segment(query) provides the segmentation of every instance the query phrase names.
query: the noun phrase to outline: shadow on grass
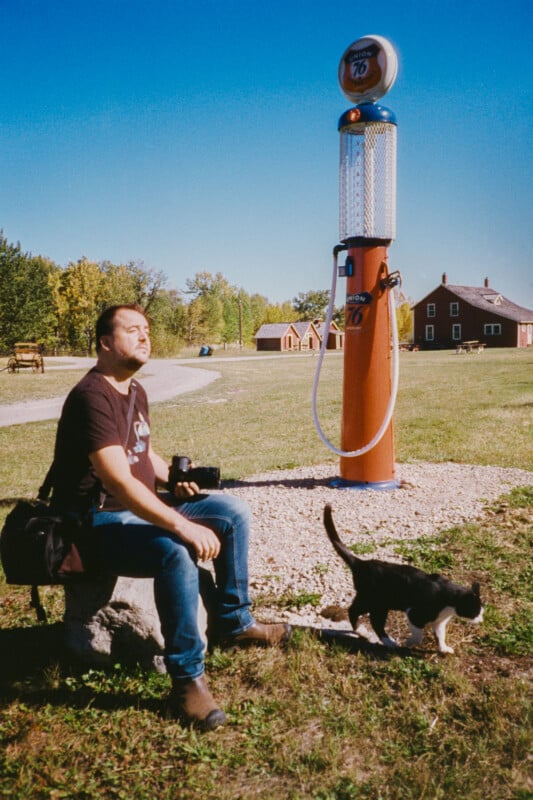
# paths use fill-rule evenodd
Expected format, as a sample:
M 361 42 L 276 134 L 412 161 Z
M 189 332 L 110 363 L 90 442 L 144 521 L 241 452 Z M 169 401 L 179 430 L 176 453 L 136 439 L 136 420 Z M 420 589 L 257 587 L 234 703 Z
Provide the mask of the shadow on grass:
M 64 636 L 62 622 L 50 625 L 39 625 L 0 629 L 0 689 L 4 688 L 7 683 L 23 681 L 52 665 L 63 662 L 66 656 L 63 640 Z
M 94 690 L 89 686 L 70 689 L 62 679 L 58 688 L 46 676 L 46 670 L 59 670 L 61 675 L 81 675 L 92 667 L 78 660 L 65 648 L 63 622 L 50 625 L 38 625 L 21 628 L 0 629 L 0 709 L 16 701 L 36 708 L 46 704 L 74 709 L 93 708 L 111 711 L 134 707 L 165 715 L 165 700 L 153 697 L 145 698 L 124 691 L 110 692 Z M 314 637 L 326 646 L 333 646 L 354 654 L 363 654 L 372 659 L 386 660 L 395 657 L 417 656 L 411 649 L 401 647 L 392 649 L 368 641 L 345 631 L 307 626 L 295 626 L 297 630 Z M 103 671 L 112 673 L 111 668 L 97 667 Z
M 58 668 L 63 675 L 82 674 L 91 668 L 87 663 L 82 663 L 70 654 L 64 644 L 64 625 L 60 622 L 50 625 L 38 625 L 29 627 L 4 629 L 0 630 L 0 708 L 14 701 L 37 707 L 46 704 L 76 708 L 94 707 L 104 710 L 115 710 L 134 706 L 160 713 L 163 705 L 157 698 L 141 698 L 136 694 L 94 691 L 89 687 L 69 689 L 62 680 L 60 688 L 42 686 L 45 670 Z
M 328 628 L 318 628 L 310 626 L 293 626 L 294 629 L 304 631 L 315 638 L 322 643 L 329 646 L 334 646 L 354 654 L 365 654 L 375 659 L 386 660 L 395 657 L 421 657 L 421 654 L 410 648 L 398 646 L 396 647 L 386 647 L 381 644 L 373 643 L 360 636 L 355 635 L 349 631 L 345 631 Z

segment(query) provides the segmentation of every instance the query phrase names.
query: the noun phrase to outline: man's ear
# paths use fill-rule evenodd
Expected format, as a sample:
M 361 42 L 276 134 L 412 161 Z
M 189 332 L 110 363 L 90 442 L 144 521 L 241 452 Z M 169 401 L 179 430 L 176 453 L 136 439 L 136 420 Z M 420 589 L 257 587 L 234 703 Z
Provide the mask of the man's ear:
M 106 334 L 107 335 L 102 335 L 99 340 L 99 342 L 101 349 L 109 352 L 111 348 L 110 346 L 111 336 Z

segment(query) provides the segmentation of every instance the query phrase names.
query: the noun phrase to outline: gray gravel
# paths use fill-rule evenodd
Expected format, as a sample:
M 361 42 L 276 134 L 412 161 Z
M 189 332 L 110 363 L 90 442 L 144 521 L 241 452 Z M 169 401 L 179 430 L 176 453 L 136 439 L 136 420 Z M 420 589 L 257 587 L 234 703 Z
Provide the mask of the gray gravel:
M 338 532 L 347 544 L 364 543 L 378 546 L 376 552 L 368 556 L 399 561 L 392 551 L 394 541 L 435 535 L 446 528 L 483 518 L 485 506 L 515 486 L 533 485 L 533 472 L 516 469 L 443 463 L 411 463 L 397 465 L 397 477 L 405 483 L 405 488 L 389 491 L 341 489 L 331 488 L 330 481 L 336 474 L 336 465 L 332 464 L 255 475 L 245 481 L 230 485 L 223 490 L 245 499 L 251 505 L 254 519 L 250 550 L 250 578 L 252 597 L 273 593 L 279 596 L 285 593 L 310 593 L 323 595 L 318 607 L 308 606 L 281 612 L 274 610 L 272 617 L 282 618 L 294 624 L 324 626 L 325 621 L 319 614 L 319 610 L 332 603 L 346 605 L 353 597 L 351 574 L 333 550 L 322 525 L 322 514 L 325 503 L 331 503 Z M 331 623 L 331 627 L 349 628 L 349 623 Z

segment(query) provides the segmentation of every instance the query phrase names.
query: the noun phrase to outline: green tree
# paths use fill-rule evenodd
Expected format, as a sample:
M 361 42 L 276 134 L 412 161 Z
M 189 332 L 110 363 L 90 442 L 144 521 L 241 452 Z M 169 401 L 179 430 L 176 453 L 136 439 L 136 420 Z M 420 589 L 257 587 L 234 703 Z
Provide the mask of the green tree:
M 169 291 L 161 290 L 153 300 L 148 313 L 150 322 L 152 351 L 153 355 L 161 357 L 175 355 L 179 352 L 181 344 L 186 339 L 187 321 L 187 310 L 179 293 L 174 290 Z
M 166 277 L 163 272 L 159 272 L 145 268 L 142 262 L 133 261 L 126 264 L 116 265 L 108 261 L 104 261 L 99 265 L 103 276 L 100 302 L 103 308 L 117 304 L 137 303 L 148 313 L 153 303 L 158 296 L 166 281 Z
M 82 350 L 88 355 L 92 354 L 94 342 L 94 329 L 97 318 L 103 306 L 103 288 L 105 275 L 98 264 L 83 257 L 75 263 L 70 262 L 63 274 L 63 291 L 66 313 L 62 321 L 62 328 L 71 347 L 75 350 Z
M 270 304 L 267 306 L 263 322 L 265 324 L 281 323 L 297 321 L 299 316 L 293 305 L 289 300 L 282 303 Z
M 5 350 L 11 350 L 16 341 L 35 341 L 42 344 L 50 345 L 54 318 L 54 308 L 52 292 L 49 283 L 49 277 L 57 268 L 51 261 L 40 256 L 35 257 L 22 252 L 20 244 L 14 245 L 8 242 L 2 231 L 0 231 L 0 347 Z
M 268 305 L 268 298 L 258 294 L 253 294 L 250 298 L 249 306 L 250 308 L 251 332 L 251 336 L 252 338 L 265 321 L 266 313 Z
M 192 294 L 193 298 L 189 306 L 188 334 L 187 339 L 189 345 L 204 342 L 216 343 L 236 341 L 238 336 L 238 290 L 230 284 L 222 274 L 218 273 L 214 276 L 209 272 L 203 271 L 196 274 L 194 278 L 187 280 L 188 294 Z
M 306 292 L 300 292 L 297 297 L 293 299 L 292 303 L 294 308 L 297 313 L 300 320 L 311 321 L 315 319 L 325 319 L 330 296 L 330 290 L 311 290 Z

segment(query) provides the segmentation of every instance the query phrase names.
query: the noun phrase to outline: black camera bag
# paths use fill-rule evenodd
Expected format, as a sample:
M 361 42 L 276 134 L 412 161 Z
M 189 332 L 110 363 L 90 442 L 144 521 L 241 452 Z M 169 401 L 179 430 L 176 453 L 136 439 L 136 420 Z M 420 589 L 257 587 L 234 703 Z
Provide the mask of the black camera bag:
M 91 543 L 91 530 L 89 524 L 75 515 L 61 512 L 47 501 L 53 485 L 55 464 L 52 462 L 36 500 L 19 500 L 6 518 L 0 536 L 0 556 L 7 583 L 31 586 L 32 604 L 40 620 L 46 620 L 46 613 L 40 601 L 38 587 L 42 585 L 64 585 L 100 573 Z M 136 386 L 132 383 L 127 422 L 128 438 L 134 409 Z
M 40 500 L 20 500 L 6 518 L 0 537 L 0 554 L 7 583 L 31 586 L 65 584 L 77 578 L 86 571 L 80 553 L 79 541 L 82 526 L 74 518 L 53 512 L 47 503 Z

